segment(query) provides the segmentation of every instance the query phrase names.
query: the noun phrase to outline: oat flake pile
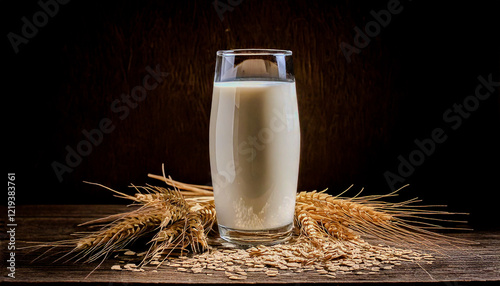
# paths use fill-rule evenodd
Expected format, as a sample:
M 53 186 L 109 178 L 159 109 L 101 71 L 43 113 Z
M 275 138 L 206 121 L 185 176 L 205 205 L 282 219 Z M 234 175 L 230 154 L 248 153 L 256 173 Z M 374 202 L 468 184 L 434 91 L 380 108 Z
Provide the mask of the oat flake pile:
M 231 249 L 213 248 L 201 254 L 167 258 L 164 262 L 161 255 L 157 255 L 149 264 L 153 266 L 159 264 L 176 269 L 178 272 L 197 273 L 212 276 L 216 271 L 223 272 L 228 279 L 239 280 L 247 279 L 249 272 L 258 272 L 271 277 L 277 276 L 281 273 L 290 273 L 313 272 L 326 277 L 334 278 L 342 274 L 376 274 L 380 271 L 392 269 L 395 265 L 399 265 L 403 262 L 414 262 L 430 264 L 435 260 L 431 254 L 423 254 L 417 251 L 385 246 L 381 244 L 372 245 L 362 240 L 333 242 L 325 239 L 321 249 L 311 245 L 309 241 L 299 238 L 294 238 L 290 243 L 271 246 L 258 246 L 245 249 Z M 124 261 L 140 258 L 143 254 L 129 251 L 115 257 L 121 259 L 120 264 L 112 265 L 113 270 L 144 271 L 150 267 L 138 268 L 136 264 Z

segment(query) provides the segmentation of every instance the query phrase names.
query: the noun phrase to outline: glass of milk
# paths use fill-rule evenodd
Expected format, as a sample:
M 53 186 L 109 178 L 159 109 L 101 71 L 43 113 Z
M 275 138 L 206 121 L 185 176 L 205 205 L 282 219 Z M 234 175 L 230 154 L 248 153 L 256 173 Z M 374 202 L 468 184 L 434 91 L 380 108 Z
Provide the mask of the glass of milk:
M 293 228 L 300 153 L 300 133 L 297 100 L 291 51 L 264 49 L 219 50 L 217 54 L 210 123 L 210 160 L 217 219 L 220 236 L 227 241 L 244 245 L 273 244 L 285 241 L 290 237 Z

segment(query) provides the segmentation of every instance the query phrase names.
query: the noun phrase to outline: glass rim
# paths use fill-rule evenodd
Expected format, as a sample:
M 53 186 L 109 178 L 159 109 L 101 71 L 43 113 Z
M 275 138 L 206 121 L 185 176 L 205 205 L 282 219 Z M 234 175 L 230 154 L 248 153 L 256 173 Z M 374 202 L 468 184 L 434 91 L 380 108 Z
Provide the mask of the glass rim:
M 290 56 L 292 55 L 292 51 L 288 50 L 274 49 L 235 49 L 231 50 L 221 50 L 217 51 L 217 56 L 238 56 L 259 55 L 263 55 L 274 56 L 279 55 Z

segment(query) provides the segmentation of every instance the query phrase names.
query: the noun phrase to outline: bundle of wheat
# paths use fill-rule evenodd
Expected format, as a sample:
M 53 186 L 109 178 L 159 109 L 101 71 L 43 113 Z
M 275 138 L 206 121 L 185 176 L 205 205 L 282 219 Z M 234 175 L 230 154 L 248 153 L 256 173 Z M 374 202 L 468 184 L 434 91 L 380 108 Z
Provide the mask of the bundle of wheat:
M 142 238 L 147 238 L 149 247 L 143 256 L 140 266 L 144 266 L 154 260 L 156 265 L 161 265 L 173 251 L 201 253 L 209 248 L 208 237 L 217 233 L 213 227 L 216 223 L 216 215 L 212 187 L 189 184 L 175 181 L 165 176 L 148 174 L 149 177 L 164 181 L 170 187 L 146 186 L 132 186 L 137 192 L 132 196 L 95 183 L 90 183 L 110 190 L 118 197 L 130 200 L 140 207 L 132 211 L 94 220 L 81 225 L 100 227 L 97 231 L 76 234 L 78 238 L 39 245 L 36 248 L 45 247 L 51 249 L 59 247 L 71 248 L 60 259 L 70 256 L 69 260 L 92 262 L 102 258 L 102 262 L 114 251 L 121 250 Z M 446 236 L 429 230 L 440 226 L 425 221 L 436 215 L 451 214 L 445 211 L 428 210 L 423 205 L 414 205 L 420 200 L 414 199 L 396 203 L 391 203 L 380 200 L 385 198 L 395 196 L 399 190 L 385 195 L 359 196 L 361 192 L 352 198 L 340 197 L 351 188 L 336 196 L 331 196 L 324 191 L 301 192 L 296 195 L 295 222 L 296 237 L 303 247 L 304 243 L 321 250 L 327 245 L 344 241 L 357 244 L 365 243 L 363 237 L 374 236 L 386 242 L 426 247 L 469 242 Z M 157 260 L 160 254 L 165 254 L 162 261 Z

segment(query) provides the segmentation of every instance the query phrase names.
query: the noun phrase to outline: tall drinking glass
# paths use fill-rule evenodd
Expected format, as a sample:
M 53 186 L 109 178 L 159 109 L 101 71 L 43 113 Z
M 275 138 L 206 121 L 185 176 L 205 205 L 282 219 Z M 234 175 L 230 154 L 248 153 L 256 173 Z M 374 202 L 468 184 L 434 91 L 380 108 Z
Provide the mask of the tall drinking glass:
M 244 50 L 224 50 L 217 53 L 210 123 L 210 161 L 217 220 L 221 238 L 234 243 L 247 245 L 280 243 L 289 238 L 293 227 L 300 154 L 300 133 L 297 100 L 291 50 L 246 49 Z

